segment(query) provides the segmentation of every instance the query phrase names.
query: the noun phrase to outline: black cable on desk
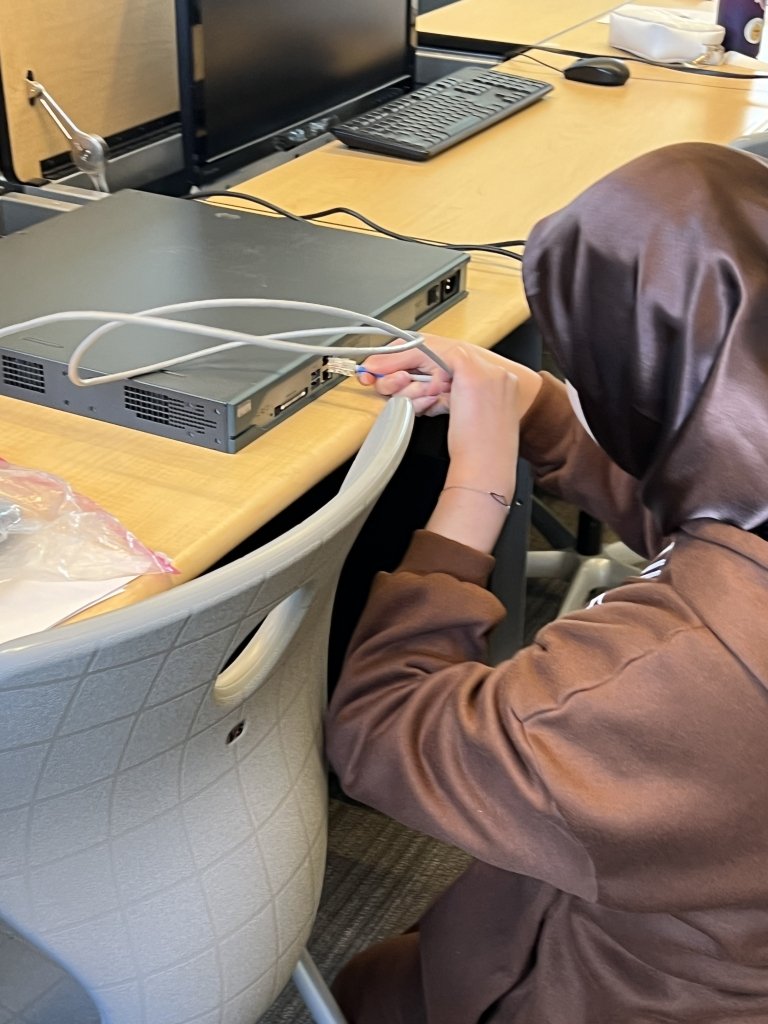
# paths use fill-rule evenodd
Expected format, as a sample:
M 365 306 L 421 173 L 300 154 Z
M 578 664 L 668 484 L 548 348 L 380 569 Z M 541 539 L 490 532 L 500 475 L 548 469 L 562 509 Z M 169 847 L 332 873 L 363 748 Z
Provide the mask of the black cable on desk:
M 581 58 L 602 57 L 610 57 L 626 62 L 632 62 L 679 72 L 732 79 L 741 79 L 746 81 L 764 79 L 768 79 L 768 74 L 742 74 L 734 72 L 720 71 L 715 67 L 693 66 L 686 64 L 677 64 L 654 61 L 646 58 L 625 54 L 602 54 L 538 45 L 533 45 L 528 47 L 516 47 L 509 57 L 524 56 L 527 49 Z
M 693 66 L 686 64 L 672 64 L 628 54 L 605 54 L 543 45 L 522 43 L 507 43 L 501 40 L 489 40 L 435 33 L 418 32 L 418 45 L 436 51 L 454 53 L 458 55 L 491 56 L 502 62 L 526 55 L 526 51 L 533 50 L 578 58 L 611 57 L 627 62 L 639 63 L 689 74 L 695 74 L 732 79 L 753 80 L 768 79 L 768 74 L 754 73 L 755 74 L 722 71 L 715 67 Z M 544 65 L 562 74 L 564 70 L 550 65 Z
M 311 222 L 336 214 L 343 214 L 358 220 L 376 232 L 401 241 L 420 243 L 453 250 L 488 252 L 522 262 L 522 254 L 508 251 L 506 247 L 525 245 L 525 239 L 510 240 L 491 243 L 466 244 L 443 242 L 403 234 L 384 227 L 357 211 L 344 207 L 335 207 L 309 214 L 298 215 L 264 199 L 241 192 L 224 190 L 203 190 L 181 197 L 188 200 L 203 200 L 211 198 L 229 198 L 243 200 L 254 203 L 292 220 L 300 222 Z

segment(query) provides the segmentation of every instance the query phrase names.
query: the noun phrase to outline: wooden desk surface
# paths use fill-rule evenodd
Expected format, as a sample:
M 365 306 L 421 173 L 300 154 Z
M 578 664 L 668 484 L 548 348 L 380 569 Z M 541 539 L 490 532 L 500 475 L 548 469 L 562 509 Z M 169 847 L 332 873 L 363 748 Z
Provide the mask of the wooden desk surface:
M 505 64 L 504 69 L 552 82 L 555 88 L 544 100 L 430 161 L 418 164 L 349 150 L 336 142 L 243 184 L 238 188 L 301 214 L 345 203 L 391 229 L 442 240 L 486 242 L 502 238 L 524 238 L 537 219 L 566 203 L 597 178 L 635 156 L 674 141 L 697 140 L 723 143 L 760 125 L 768 113 L 768 81 L 747 85 L 684 75 L 663 69 L 643 67 L 621 88 L 606 88 L 564 80 L 557 71 L 544 68 L 522 55 Z M 472 287 L 485 297 L 484 314 L 489 315 L 488 301 L 496 303 L 497 326 L 505 331 L 518 320 L 524 307 L 519 271 L 496 256 L 473 258 Z M 466 327 L 474 334 L 472 295 L 437 325 L 442 330 Z M 554 62 L 568 63 L 569 58 L 547 55 Z M 342 215 L 333 220 L 344 224 Z
M 616 6 L 605 0 L 577 0 L 573 3 L 565 3 L 561 0 L 541 0 L 528 4 L 513 0 L 459 0 L 448 6 L 420 15 L 417 21 L 417 30 L 466 37 L 472 39 L 488 39 L 512 43 L 539 42 L 569 25 L 573 25 L 595 18 Z
M 744 78 L 724 78 L 647 64 L 629 59 L 628 64 L 631 76 L 629 85 L 639 81 L 664 83 L 674 90 L 676 105 L 685 89 L 704 90 L 734 90 L 743 94 L 744 108 L 744 130 L 735 134 L 764 130 L 767 116 L 759 117 L 768 97 L 768 79 L 749 79 L 749 70 L 736 66 L 724 66 L 721 70 L 744 76 Z M 546 41 L 548 45 L 592 53 L 611 54 L 624 59 L 633 56 L 609 45 L 609 24 L 599 19 L 567 28 Z M 719 101 L 711 102 L 712 97 L 702 92 L 705 99 L 696 122 L 690 125 L 691 131 L 704 132 L 709 130 L 701 115 L 710 115 L 720 121 L 724 110 Z M 574 58 L 548 54 L 537 54 L 549 62 L 563 68 Z M 728 135 L 721 139 L 712 136 L 711 141 L 730 141 L 736 135 Z M 666 6 L 686 6 L 684 0 L 675 0 Z M 718 131 L 718 124 L 714 124 L 712 130 Z M 697 105 L 692 102 L 690 109 Z M 709 138 L 702 134 L 699 138 Z
M 536 220 L 564 204 L 600 176 L 636 155 L 667 143 L 684 140 L 724 142 L 762 125 L 768 116 L 768 83 L 726 86 L 717 79 L 694 79 L 660 69 L 643 68 L 622 88 L 602 88 L 564 81 L 559 74 L 520 57 L 509 63 L 510 70 L 553 81 L 556 89 L 543 101 L 423 165 L 353 151 L 335 142 L 238 186 L 301 214 L 336 205 L 351 206 L 399 232 L 448 241 L 481 242 L 525 237 Z M 11 461 L 57 472 L 114 514 L 144 542 L 169 554 L 181 570 L 176 582 L 198 574 L 351 455 L 359 445 L 379 407 L 379 398 L 347 381 L 233 457 L 8 399 L 0 399 L 3 438 L 0 454 Z M 430 330 L 490 346 L 528 317 L 518 265 L 492 253 L 474 256 L 469 276 L 470 296 L 431 324 Z M 131 586 L 125 602 L 167 582 L 149 578 Z M 586 38 L 583 33 L 607 33 L 607 25 L 578 28 L 561 40 Z

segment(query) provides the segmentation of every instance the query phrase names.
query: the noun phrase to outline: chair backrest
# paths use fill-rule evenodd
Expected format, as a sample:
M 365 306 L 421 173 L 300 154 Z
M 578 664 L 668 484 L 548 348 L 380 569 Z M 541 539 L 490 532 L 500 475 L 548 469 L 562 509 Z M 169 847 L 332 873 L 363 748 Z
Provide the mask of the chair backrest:
M 334 590 L 345 556 L 368 512 L 399 463 L 413 426 L 411 405 L 400 399 L 387 402 L 335 498 L 307 520 L 257 551 L 170 592 L 116 612 L 0 645 L 0 918 L 80 981 L 108 1024 L 251 1024 L 272 1002 L 292 972 L 314 921 L 323 876 L 327 825 L 327 784 L 320 725 L 325 698 L 327 634 Z

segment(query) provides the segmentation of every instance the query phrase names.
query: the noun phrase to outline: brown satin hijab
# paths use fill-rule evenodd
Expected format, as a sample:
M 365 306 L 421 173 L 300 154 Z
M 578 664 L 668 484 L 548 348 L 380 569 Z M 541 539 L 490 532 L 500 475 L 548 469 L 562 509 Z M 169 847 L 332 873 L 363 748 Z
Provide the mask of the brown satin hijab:
M 665 534 L 692 518 L 712 518 L 752 530 L 768 522 L 768 162 L 741 151 L 701 142 L 668 146 L 636 159 L 606 176 L 564 208 L 536 224 L 525 248 L 523 278 L 530 307 L 548 348 L 578 392 L 585 415 L 599 444 L 619 466 L 641 481 L 643 499 Z

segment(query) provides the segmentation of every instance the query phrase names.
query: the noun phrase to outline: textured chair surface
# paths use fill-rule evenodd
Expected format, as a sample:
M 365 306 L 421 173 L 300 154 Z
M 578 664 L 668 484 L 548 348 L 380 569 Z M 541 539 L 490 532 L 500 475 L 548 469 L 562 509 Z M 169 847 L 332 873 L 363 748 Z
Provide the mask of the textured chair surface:
M 325 695 L 328 623 L 335 585 L 346 554 L 365 516 L 396 468 L 409 438 L 413 414 L 408 403 L 395 399 L 384 407 L 337 496 L 307 520 L 262 548 L 214 572 L 140 604 L 69 627 L 48 631 L 0 646 L 0 926 L 0 937 L 17 933 L 78 980 L 107 1024 L 252 1024 L 274 1000 L 292 972 L 312 926 L 323 877 L 327 823 L 327 788 L 320 727 Z M 28 1021 L 28 1012 L 17 998 L 17 1021 Z

